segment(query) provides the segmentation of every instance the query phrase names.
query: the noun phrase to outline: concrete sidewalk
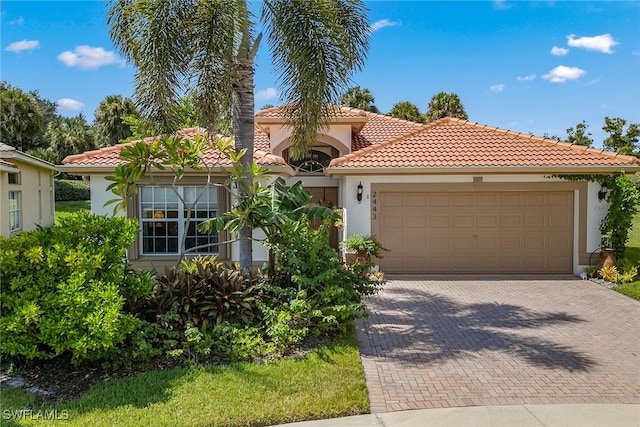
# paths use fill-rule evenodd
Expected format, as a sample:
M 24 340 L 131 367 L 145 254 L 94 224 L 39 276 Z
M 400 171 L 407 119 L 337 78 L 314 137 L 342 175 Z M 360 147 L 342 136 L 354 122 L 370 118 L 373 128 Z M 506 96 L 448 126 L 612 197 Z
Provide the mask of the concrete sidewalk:
M 311 421 L 286 424 L 287 427 L 382 427 L 529 427 L 640 427 L 640 404 L 563 404 L 559 405 L 536 405 L 482 406 L 447 408 L 412 410 Z

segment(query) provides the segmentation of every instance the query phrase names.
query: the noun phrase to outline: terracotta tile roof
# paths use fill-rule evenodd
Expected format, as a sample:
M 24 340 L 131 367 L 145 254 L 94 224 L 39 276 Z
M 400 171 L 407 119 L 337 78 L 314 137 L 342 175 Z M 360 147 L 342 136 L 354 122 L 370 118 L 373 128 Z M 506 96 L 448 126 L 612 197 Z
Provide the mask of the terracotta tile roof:
M 364 117 L 367 115 L 367 112 L 362 110 L 347 107 L 337 106 L 333 105 L 333 112 L 336 117 L 341 118 Z M 265 118 L 284 118 L 283 111 L 286 106 L 278 106 L 260 110 L 255 114 L 256 119 Z
M 441 168 L 490 167 L 531 167 L 544 166 L 559 167 L 582 166 L 628 166 L 633 164 L 640 165 L 640 159 L 617 154 L 518 133 L 451 118 L 444 118 L 407 134 L 387 140 L 382 138 L 371 144 L 331 162 L 330 168 L 423 168 L 428 167 Z M 368 122 L 362 132 L 370 125 Z
M 352 152 L 377 144 L 381 144 L 397 138 L 410 135 L 425 129 L 424 125 L 379 114 L 362 111 L 366 116 L 368 120 L 360 132 L 356 133 L 352 138 Z
M 67 166 L 101 166 L 112 167 L 124 163 L 119 157 L 121 149 L 125 147 L 133 145 L 137 142 L 126 143 L 68 156 L 63 160 L 63 164 Z M 254 153 L 253 157 L 255 162 L 263 166 L 286 166 L 285 160 L 281 157 L 269 153 L 269 142 L 267 137 L 263 132 L 256 130 Z M 227 166 L 231 164 L 230 160 L 222 156 L 219 150 L 212 148 L 203 154 L 203 165 L 214 165 Z M 190 138 L 192 138 L 196 135 L 206 135 L 206 129 L 195 127 L 181 130 L 177 134 Z M 158 138 L 147 138 L 143 141 L 152 142 Z

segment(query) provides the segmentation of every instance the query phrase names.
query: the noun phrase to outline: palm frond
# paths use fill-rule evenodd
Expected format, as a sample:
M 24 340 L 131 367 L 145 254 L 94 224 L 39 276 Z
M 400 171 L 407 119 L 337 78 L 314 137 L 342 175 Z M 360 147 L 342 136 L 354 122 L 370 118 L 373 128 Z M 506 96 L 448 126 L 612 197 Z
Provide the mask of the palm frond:
M 370 29 L 364 4 L 355 0 L 267 0 L 263 6 L 262 19 L 268 28 L 268 41 L 271 48 L 283 99 L 289 106 L 284 112 L 293 127 L 292 142 L 293 157 L 300 157 L 315 140 L 317 133 L 325 129 L 334 110 L 325 103 L 337 103 L 348 83 L 353 72 L 362 68 L 367 52 Z

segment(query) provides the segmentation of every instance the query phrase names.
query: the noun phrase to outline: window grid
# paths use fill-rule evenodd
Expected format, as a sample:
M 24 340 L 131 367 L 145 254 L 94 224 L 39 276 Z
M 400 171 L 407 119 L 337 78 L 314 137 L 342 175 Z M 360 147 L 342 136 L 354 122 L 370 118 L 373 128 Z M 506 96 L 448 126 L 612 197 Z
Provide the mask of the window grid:
M 20 192 L 15 191 L 11 191 L 8 193 L 9 197 L 9 226 L 10 232 L 14 232 L 20 230 L 21 226 L 21 196 Z
M 178 197 L 171 188 L 159 187 L 142 187 L 140 193 L 140 218 L 142 226 L 141 239 L 141 254 L 149 255 L 178 254 L 182 237 L 185 232 L 186 222 L 188 215 L 188 207 L 192 207 L 189 226 L 187 230 L 186 249 L 218 242 L 218 233 L 207 234 L 197 232 L 197 225 L 208 219 L 217 215 L 217 188 L 209 187 L 178 187 L 177 190 L 186 202 L 186 206 L 181 203 Z M 192 254 L 211 254 L 218 253 L 218 246 L 211 246 L 188 252 Z

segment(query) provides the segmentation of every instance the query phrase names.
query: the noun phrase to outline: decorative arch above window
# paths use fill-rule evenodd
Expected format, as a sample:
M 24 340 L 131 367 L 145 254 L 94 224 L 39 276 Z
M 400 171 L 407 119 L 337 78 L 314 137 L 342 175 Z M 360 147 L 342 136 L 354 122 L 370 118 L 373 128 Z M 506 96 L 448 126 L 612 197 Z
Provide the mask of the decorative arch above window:
M 286 159 L 287 163 L 295 169 L 297 173 L 312 174 L 323 174 L 325 170 L 329 165 L 332 159 L 339 156 L 338 150 L 330 146 L 315 146 L 309 149 L 304 157 L 300 159 L 291 159 L 289 149 L 286 149 L 283 153 L 283 157 Z

